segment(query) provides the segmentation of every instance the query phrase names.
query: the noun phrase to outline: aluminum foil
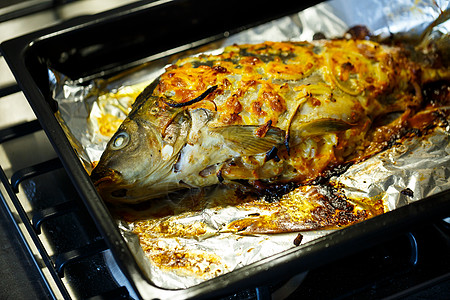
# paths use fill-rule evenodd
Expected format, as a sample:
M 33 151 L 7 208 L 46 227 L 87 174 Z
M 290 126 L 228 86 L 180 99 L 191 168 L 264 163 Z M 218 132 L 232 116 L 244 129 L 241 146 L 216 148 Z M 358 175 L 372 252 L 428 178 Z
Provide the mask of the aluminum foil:
M 157 205 L 130 207 L 116 207 L 112 209 L 118 217 L 118 225 L 140 265 L 153 283 L 164 288 L 185 288 L 225 273 L 325 235 L 340 227 L 349 225 L 353 222 L 331 226 L 315 227 L 308 224 L 308 211 L 294 211 L 297 217 L 286 232 L 274 234 L 249 231 L 240 221 L 264 220 L 264 216 L 274 213 L 291 213 L 295 206 L 281 200 L 275 203 L 261 205 L 261 199 L 236 199 L 232 188 L 215 187 L 200 191 L 192 191 L 186 195 L 172 195 Z M 438 128 L 427 136 L 409 138 L 399 145 L 351 167 L 343 174 L 331 180 L 346 197 L 356 214 L 369 211 L 368 215 L 361 216 L 361 220 L 375 215 L 379 212 L 369 210 L 377 205 L 380 210 L 389 211 L 443 190 L 450 189 L 450 161 L 449 128 Z M 256 43 L 265 41 L 312 40 L 314 34 L 320 32 L 330 38 L 344 35 L 348 28 L 355 25 L 366 25 L 375 36 L 388 37 L 393 34 L 416 38 L 425 35 L 437 38 L 450 33 L 450 22 L 445 22 L 434 27 L 433 31 L 424 31 L 441 13 L 449 8 L 449 1 L 424 0 L 376 1 L 337 0 L 322 3 L 306 10 L 231 36 L 217 43 L 204 47 L 198 51 L 218 51 L 225 46 L 236 43 Z M 99 158 L 108 140 L 129 111 L 134 99 L 144 87 L 156 78 L 175 57 L 167 57 L 139 67 L 111 79 L 98 79 L 87 83 L 73 80 L 49 68 L 49 77 L 54 99 L 58 102 L 59 110 L 56 115 L 88 173 Z M 314 187 L 306 187 L 292 192 L 302 204 L 309 200 L 316 207 L 323 206 L 318 195 L 323 192 Z M 146 244 L 140 244 L 137 235 L 133 231 L 146 227 Z M 191 51 L 180 55 L 193 55 Z

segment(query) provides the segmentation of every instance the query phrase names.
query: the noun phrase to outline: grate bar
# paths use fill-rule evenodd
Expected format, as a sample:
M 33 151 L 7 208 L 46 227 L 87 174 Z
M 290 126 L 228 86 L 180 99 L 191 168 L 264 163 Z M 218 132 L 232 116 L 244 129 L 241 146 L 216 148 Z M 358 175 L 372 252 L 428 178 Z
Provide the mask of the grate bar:
M 13 215 L 11 209 L 8 209 L 12 220 L 16 226 L 16 230 L 20 235 L 30 254 L 34 254 L 30 247 L 30 243 L 34 244 L 38 250 L 44 264 L 50 274 L 49 276 L 52 278 L 58 289 L 64 299 L 70 299 L 70 296 L 59 276 L 48 253 L 33 228 L 27 215 L 20 202 L 9 183 L 6 175 L 0 166 L 0 180 L 5 188 L 6 194 L 5 196 L 0 190 L 0 197 L 4 205 L 8 207 L 6 196 L 8 197 L 17 212 L 21 222 L 24 227 L 22 230 L 19 226 L 19 223 Z M 40 265 L 35 256 L 31 255 L 35 261 L 36 266 Z M 49 285 L 47 285 L 49 290 L 53 292 L 53 296 L 56 297 L 55 293 Z M 43 278 L 50 279 L 41 273 Z
M 63 166 L 59 158 L 55 158 L 50 160 L 19 170 L 11 176 L 11 185 L 15 193 L 19 192 L 18 188 L 20 183 L 27 179 L 58 169 L 63 167 Z
M 64 277 L 64 269 L 68 264 L 76 262 L 82 259 L 102 252 L 108 249 L 106 242 L 102 239 L 101 239 L 83 247 L 57 255 L 55 259 L 55 267 L 60 277 Z
M 18 84 L 14 84 L 6 86 L 0 88 L 0 98 L 3 97 L 16 93 L 21 91 L 20 86 L 19 88 Z
M 63 215 L 74 211 L 78 209 L 78 205 L 75 205 L 74 201 L 69 201 L 38 211 L 33 215 L 32 222 L 34 228 L 37 233 L 40 234 L 41 232 L 41 224 L 49 219 Z
M 0 22 L 3 22 L 19 18 L 35 13 L 46 10 L 71 1 L 65 0 L 67 1 L 61 0 L 30 0 L 28 1 L 19 2 L 17 3 L 0 9 Z
M 16 125 L 0 130 L 0 143 L 6 142 L 13 139 L 17 138 L 42 130 L 42 128 L 38 120 L 35 120 L 27 122 Z

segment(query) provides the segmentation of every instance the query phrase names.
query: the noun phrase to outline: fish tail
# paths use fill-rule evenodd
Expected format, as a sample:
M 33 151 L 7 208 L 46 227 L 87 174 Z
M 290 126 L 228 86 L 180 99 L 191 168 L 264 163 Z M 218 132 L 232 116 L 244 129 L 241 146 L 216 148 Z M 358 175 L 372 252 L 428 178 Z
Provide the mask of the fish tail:
M 450 9 L 441 12 L 438 18 L 435 19 L 422 33 L 419 38 L 418 42 L 415 49 L 424 52 L 429 51 L 430 48 L 434 48 L 441 54 L 442 58 L 447 59 L 450 55 L 450 38 L 448 32 L 442 32 L 442 30 L 439 30 L 439 25 L 440 25 L 450 20 Z
M 435 33 L 435 29 L 441 24 L 442 24 L 450 19 L 450 10 L 448 9 L 446 10 L 441 12 L 439 16 L 431 23 L 430 23 L 420 36 L 418 46 L 421 47 L 427 44 L 427 43 L 430 39 L 431 36 Z
M 443 30 L 438 26 L 450 20 L 450 9 L 446 10 L 441 12 L 438 18 L 435 19 L 422 33 L 415 47 L 415 50 L 424 54 L 427 58 L 428 64 L 422 64 L 421 84 L 424 84 L 432 82 L 441 81 L 450 82 L 450 36 L 447 30 Z M 436 55 L 428 55 L 431 53 Z M 434 56 L 434 59 L 429 59 Z

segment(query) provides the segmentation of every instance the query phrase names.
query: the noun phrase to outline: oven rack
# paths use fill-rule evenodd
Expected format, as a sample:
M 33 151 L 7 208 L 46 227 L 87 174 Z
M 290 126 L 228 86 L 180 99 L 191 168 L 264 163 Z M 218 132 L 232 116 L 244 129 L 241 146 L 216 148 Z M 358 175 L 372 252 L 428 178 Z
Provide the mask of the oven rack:
M 70 269 L 71 265 L 83 263 L 83 259 L 90 259 L 94 256 L 103 257 L 103 253 L 108 250 L 105 242 L 91 222 L 84 222 L 85 227 L 79 230 L 96 231 L 84 245 L 68 250 L 51 254 L 50 246 L 45 246 L 45 240 L 41 237 L 45 234 L 42 229 L 46 224 L 60 217 L 75 213 L 76 218 L 85 219 L 90 217 L 80 200 L 72 195 L 60 203 L 51 204 L 27 213 L 18 197 L 20 184 L 28 180 L 32 180 L 49 172 L 65 172 L 59 158 L 55 158 L 19 170 L 13 173 L 10 180 L 0 165 L 0 178 L 2 185 L 0 192 L 0 197 L 4 206 L 22 241 L 34 263 L 34 265 L 42 277 L 52 299 L 72 299 L 73 293 L 68 292 L 68 286 L 63 280 L 66 274 L 66 269 Z M 8 127 L 0 130 L 0 144 L 10 141 L 41 130 L 42 128 L 37 120 L 33 120 Z M 76 295 L 88 299 L 130 299 L 128 289 L 123 286 L 115 286 L 96 295 L 84 295 L 79 291 L 75 291 Z M 0 98 L 21 91 L 17 84 L 0 89 Z M 85 275 L 91 277 L 92 273 Z M 47 182 L 49 186 L 53 182 Z M 89 278 L 81 281 L 91 280 Z

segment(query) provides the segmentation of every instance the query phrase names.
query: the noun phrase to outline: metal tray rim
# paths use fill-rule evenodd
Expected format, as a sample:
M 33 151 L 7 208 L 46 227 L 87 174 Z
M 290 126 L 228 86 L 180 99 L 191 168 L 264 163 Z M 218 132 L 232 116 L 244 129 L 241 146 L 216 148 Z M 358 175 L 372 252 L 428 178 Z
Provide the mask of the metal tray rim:
M 127 9 L 121 9 L 99 16 L 80 18 L 1 43 L 0 48 L 17 81 L 37 116 L 77 190 L 95 221 L 122 270 L 132 285 L 144 298 L 153 297 L 162 299 L 201 298 L 224 295 L 225 288 L 234 290 L 266 283 L 279 278 L 280 274 L 293 275 L 319 265 L 369 247 L 403 232 L 410 226 L 438 218 L 446 217 L 450 209 L 450 191 L 445 191 L 414 203 L 354 225 L 347 227 L 318 239 L 210 280 L 190 288 L 182 290 L 165 290 L 154 286 L 146 280 L 123 239 L 106 206 L 102 201 L 52 112 L 46 104 L 41 90 L 36 86 L 35 81 L 28 71 L 24 58 L 25 53 L 39 41 L 79 29 L 95 25 L 102 22 L 118 19 L 125 14 L 130 14 L 145 8 L 133 5 Z M 161 5 L 169 1 L 157 1 Z

